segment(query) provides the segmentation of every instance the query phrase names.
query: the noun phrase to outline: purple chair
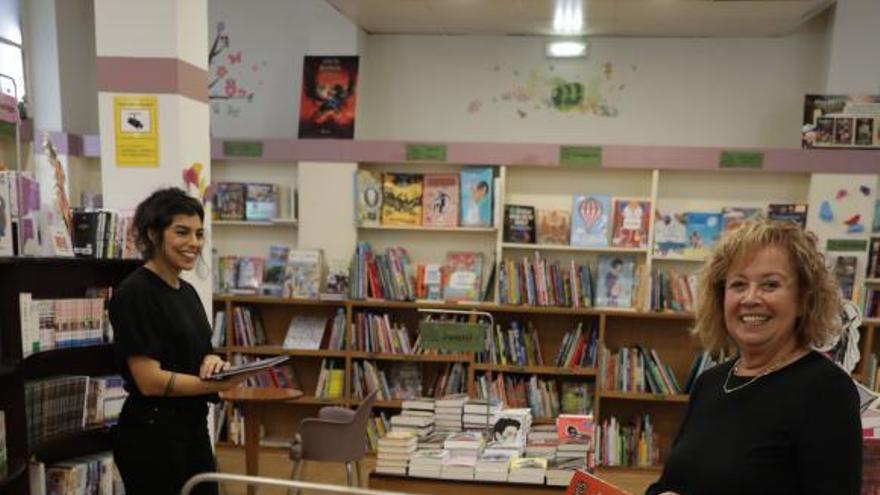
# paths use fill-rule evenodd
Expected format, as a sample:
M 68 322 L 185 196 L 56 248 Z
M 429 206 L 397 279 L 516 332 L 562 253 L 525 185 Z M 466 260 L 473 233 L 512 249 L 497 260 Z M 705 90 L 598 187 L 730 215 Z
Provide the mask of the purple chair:
M 303 466 L 306 461 L 343 462 L 346 468 L 348 486 L 352 486 L 352 463 L 354 463 L 357 476 L 357 484 L 361 487 L 361 478 L 360 461 L 366 453 L 366 430 L 377 391 L 374 391 L 363 400 L 356 410 L 340 407 L 324 407 L 320 409 L 317 418 L 309 418 L 302 420 L 295 440 L 290 448 L 289 456 L 292 461 L 291 480 L 298 480 Z

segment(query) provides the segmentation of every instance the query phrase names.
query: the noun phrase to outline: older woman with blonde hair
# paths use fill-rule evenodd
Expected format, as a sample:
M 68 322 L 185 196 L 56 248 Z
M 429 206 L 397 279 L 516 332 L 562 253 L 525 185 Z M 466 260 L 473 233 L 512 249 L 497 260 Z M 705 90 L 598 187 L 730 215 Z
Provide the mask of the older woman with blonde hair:
M 812 349 L 837 338 L 841 334 L 839 290 L 812 238 L 794 223 L 777 222 L 761 218 L 747 222 L 722 240 L 702 270 L 695 333 L 707 350 L 736 347 L 736 357 L 703 373 L 694 386 L 683 423 L 666 460 L 661 478 L 647 489 L 646 495 L 763 495 L 814 494 L 859 495 L 861 482 L 861 432 L 858 394 L 850 377 L 829 359 Z

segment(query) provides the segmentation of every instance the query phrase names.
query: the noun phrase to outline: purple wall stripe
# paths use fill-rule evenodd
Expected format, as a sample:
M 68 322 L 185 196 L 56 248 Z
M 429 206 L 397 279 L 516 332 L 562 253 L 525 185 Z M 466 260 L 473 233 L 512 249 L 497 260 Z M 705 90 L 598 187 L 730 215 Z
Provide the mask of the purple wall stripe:
M 133 57 L 97 57 L 96 66 L 98 91 L 125 93 L 178 94 L 201 102 L 208 103 L 207 71 L 179 59 L 167 58 Z
M 602 168 L 611 169 L 711 170 L 721 171 L 719 164 L 722 151 L 756 151 L 764 154 L 763 171 L 771 172 L 880 173 L 880 151 L 866 150 L 828 150 L 772 149 L 705 147 L 608 145 L 602 147 Z M 307 140 L 285 139 L 249 140 L 263 142 L 263 156 L 258 158 L 224 157 L 221 138 L 212 138 L 212 158 L 246 161 L 281 162 L 305 161 L 374 162 L 398 163 L 405 162 L 406 142 L 390 141 Z M 446 142 L 448 163 L 463 164 L 558 166 L 560 145 L 551 144 Z M 412 142 L 425 145 L 431 142 Z

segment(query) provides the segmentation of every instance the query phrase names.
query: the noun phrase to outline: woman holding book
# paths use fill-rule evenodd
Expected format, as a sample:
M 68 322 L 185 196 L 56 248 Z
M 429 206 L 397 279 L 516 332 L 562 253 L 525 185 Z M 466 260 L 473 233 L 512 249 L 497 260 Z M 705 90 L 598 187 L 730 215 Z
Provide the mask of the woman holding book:
M 196 290 L 179 276 L 182 271 L 193 269 L 200 256 L 204 241 L 204 211 L 200 202 L 178 188 L 157 190 L 137 207 L 133 221 L 135 241 L 146 262 L 119 285 L 110 302 L 110 317 L 115 333 L 114 352 L 129 395 L 124 405 L 114 437 L 114 456 L 128 495 L 177 495 L 187 479 L 197 473 L 215 471 L 215 462 L 207 429 L 207 402 L 217 400 L 217 392 L 237 386 L 249 375 L 241 375 L 222 381 L 206 381 L 209 376 L 228 367 L 228 363 L 212 353 L 210 324 Z M 217 485 L 204 483 L 197 486 L 195 493 L 217 494 Z
M 724 237 L 703 269 L 700 280 L 700 298 L 694 331 L 707 349 L 716 350 L 736 345 L 738 357 L 704 372 L 695 383 L 681 429 L 666 460 L 661 478 L 647 489 L 646 495 L 807 494 L 859 495 L 861 482 L 861 432 L 858 394 L 851 378 L 839 366 L 812 349 L 836 338 L 841 334 L 839 289 L 811 239 L 797 224 L 760 219 L 750 221 Z

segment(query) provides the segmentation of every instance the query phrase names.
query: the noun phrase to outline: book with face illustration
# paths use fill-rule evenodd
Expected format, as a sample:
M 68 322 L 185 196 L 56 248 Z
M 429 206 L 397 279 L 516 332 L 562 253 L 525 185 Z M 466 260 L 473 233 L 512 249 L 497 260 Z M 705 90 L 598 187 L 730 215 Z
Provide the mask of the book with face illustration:
M 468 227 L 492 227 L 493 191 L 494 175 L 492 167 L 465 167 L 460 171 L 461 195 L 460 209 L 461 215 L 460 225 Z
M 459 185 L 459 176 L 454 174 L 426 174 L 424 178 L 424 187 L 422 209 L 422 226 L 453 227 L 458 226 L 460 189 Z

